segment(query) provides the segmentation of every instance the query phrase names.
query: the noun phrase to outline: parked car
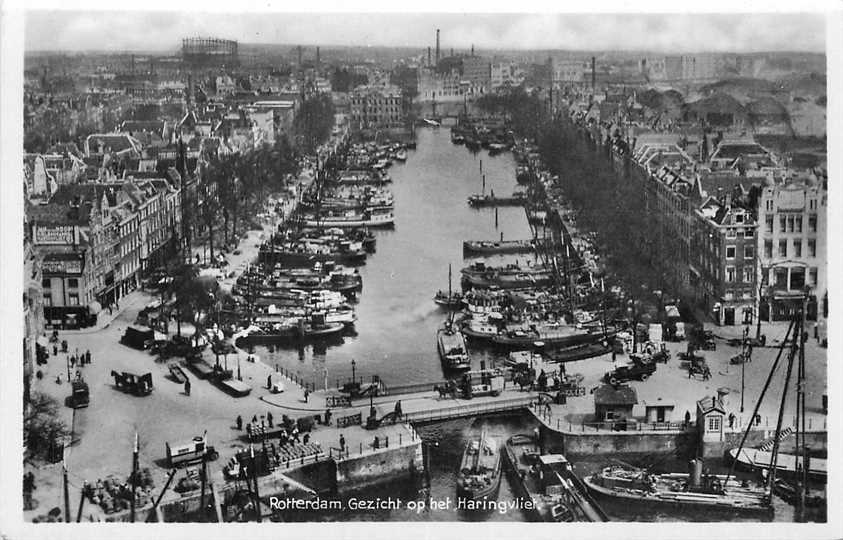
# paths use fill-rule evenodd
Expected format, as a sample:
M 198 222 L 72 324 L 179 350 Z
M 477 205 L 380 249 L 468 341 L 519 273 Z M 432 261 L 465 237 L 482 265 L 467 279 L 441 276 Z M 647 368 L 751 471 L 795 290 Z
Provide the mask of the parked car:
M 655 362 L 637 360 L 630 364 L 624 366 L 620 366 L 614 370 L 607 373 L 604 377 L 605 382 L 613 385 L 632 380 L 638 380 L 643 381 L 656 371 L 656 366 Z

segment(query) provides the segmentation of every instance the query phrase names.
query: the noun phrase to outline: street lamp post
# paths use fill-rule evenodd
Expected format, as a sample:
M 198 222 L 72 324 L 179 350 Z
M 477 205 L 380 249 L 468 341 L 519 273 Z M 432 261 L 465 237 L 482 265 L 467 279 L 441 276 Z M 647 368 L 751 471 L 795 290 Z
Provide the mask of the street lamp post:
M 351 361 L 352 371 L 352 384 L 354 384 L 356 380 L 356 362 L 353 358 Z

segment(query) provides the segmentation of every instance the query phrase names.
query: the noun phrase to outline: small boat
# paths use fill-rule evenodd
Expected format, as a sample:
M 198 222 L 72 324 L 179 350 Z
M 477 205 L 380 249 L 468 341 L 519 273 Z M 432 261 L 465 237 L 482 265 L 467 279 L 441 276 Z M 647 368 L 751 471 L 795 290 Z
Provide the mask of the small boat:
M 402 162 L 406 161 L 407 157 L 407 153 L 406 150 L 402 149 L 395 154 L 395 159 Z
M 471 254 L 478 255 L 503 254 L 531 253 L 537 245 L 540 246 L 550 242 L 543 240 L 510 240 L 506 241 L 464 241 L 463 246 L 464 256 Z
M 452 309 L 459 309 L 463 304 L 463 294 L 456 291 L 449 294 L 443 291 L 438 291 L 434 297 L 434 302 L 439 305 L 445 307 Z
M 496 500 L 501 478 L 501 455 L 500 450 L 495 440 L 488 437 L 484 429 L 479 437 L 470 439 L 466 444 L 457 478 L 457 494 L 459 498 L 475 501 Z
M 608 522 L 609 518 L 597 502 L 589 493 L 582 481 L 574 474 L 571 463 L 561 454 L 542 454 L 535 438 L 524 434 L 519 434 L 511 437 L 506 441 L 504 455 L 508 473 L 515 494 L 526 503 L 523 507 L 530 510 L 530 516 L 533 520 L 551 522 Z
M 437 332 L 437 340 L 438 350 L 444 367 L 448 370 L 454 371 L 470 369 L 470 360 L 463 335 L 454 325 L 450 317 Z
M 321 226 L 347 228 L 352 227 L 390 227 L 394 225 L 394 216 L 392 211 L 366 211 L 361 214 L 353 213 L 348 215 L 336 216 L 307 216 L 304 220 L 304 224 L 309 227 L 316 227 Z
M 736 461 L 742 468 L 750 470 L 758 469 L 763 470 L 769 470 L 772 459 L 772 452 L 756 449 L 742 448 L 738 454 L 738 449 L 731 449 L 728 453 L 730 458 Z M 777 472 L 789 475 L 795 474 L 798 465 L 801 474 L 803 459 L 800 455 L 797 463 L 797 455 L 779 452 L 777 456 L 776 467 Z M 826 459 L 809 457 L 808 462 L 808 473 L 811 478 L 825 481 L 828 475 Z
M 615 464 L 604 467 L 601 471 L 583 479 L 588 489 L 598 497 L 615 500 L 623 504 L 641 503 L 649 507 L 657 505 L 677 509 L 695 507 L 753 514 L 772 515 L 773 511 L 768 490 L 762 485 L 756 485 L 730 477 L 726 485 L 726 475 L 702 475 L 702 461 L 692 460 L 690 474 L 679 473 L 652 474 L 645 470 L 621 464 Z
M 474 208 L 487 207 L 518 206 L 523 205 L 527 200 L 526 194 L 519 192 L 515 192 L 509 197 L 497 197 L 492 194 L 488 195 L 481 195 L 475 194 L 468 197 L 468 204 Z
M 796 486 L 785 480 L 777 478 L 774 483 L 773 489 L 775 493 L 786 502 L 795 506 L 799 503 L 799 495 Z M 826 504 L 826 498 L 824 495 L 808 489 L 805 499 L 805 506 L 812 508 L 820 508 Z

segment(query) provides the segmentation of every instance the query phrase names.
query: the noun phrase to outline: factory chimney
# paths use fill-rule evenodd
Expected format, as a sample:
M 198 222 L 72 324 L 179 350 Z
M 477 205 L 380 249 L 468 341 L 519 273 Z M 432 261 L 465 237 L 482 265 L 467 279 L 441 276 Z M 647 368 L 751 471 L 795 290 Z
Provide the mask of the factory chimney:
M 427 50 L 427 66 L 430 67 L 431 65 L 431 47 L 428 47 Z
M 318 69 L 320 65 L 320 47 L 317 46 L 316 49 L 316 68 Z
M 435 57 L 436 63 L 437 68 L 440 57 L 440 31 L 438 28 L 436 31 L 436 55 Z
M 596 58 L 593 56 L 591 59 L 591 81 L 592 93 L 594 92 L 596 85 Z

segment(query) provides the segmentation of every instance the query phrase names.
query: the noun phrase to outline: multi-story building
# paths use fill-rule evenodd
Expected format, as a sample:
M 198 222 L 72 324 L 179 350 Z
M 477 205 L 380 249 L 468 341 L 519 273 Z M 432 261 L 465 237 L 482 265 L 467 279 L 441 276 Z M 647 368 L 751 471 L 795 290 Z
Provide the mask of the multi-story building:
M 514 87 L 520 85 L 525 80 L 525 72 L 518 64 L 510 62 L 496 62 L 491 64 L 491 89 L 497 89 L 509 86 Z
M 355 89 L 350 98 L 350 111 L 352 123 L 360 128 L 382 128 L 401 127 L 405 120 L 405 114 L 401 92 L 398 87 L 374 88 L 366 86 Z
M 691 246 L 692 260 L 690 266 L 691 282 L 697 302 L 707 310 L 719 325 L 752 324 L 755 310 L 756 276 L 756 234 L 757 224 L 752 211 L 741 206 L 734 205 L 729 194 L 719 201 L 712 197 L 695 212 L 695 228 Z
M 471 55 L 462 58 L 462 76 L 463 80 L 468 81 L 471 85 L 480 89 L 481 94 L 487 92 L 491 87 L 491 61 L 487 58 Z
M 758 238 L 759 261 L 756 280 L 761 284 L 758 312 L 763 320 L 779 320 L 788 318 L 795 303 L 808 291 L 808 319 L 827 318 L 828 306 L 826 251 L 827 188 L 822 179 L 813 176 L 805 179 L 782 184 L 767 183 L 761 191 L 758 208 L 759 233 Z
M 463 102 L 468 96 L 470 83 L 467 80 L 463 85 L 463 79 L 459 72 L 455 70 L 441 73 L 433 69 L 418 69 L 418 94 L 416 99 L 421 102 L 435 102 L 439 103 L 456 102 Z

